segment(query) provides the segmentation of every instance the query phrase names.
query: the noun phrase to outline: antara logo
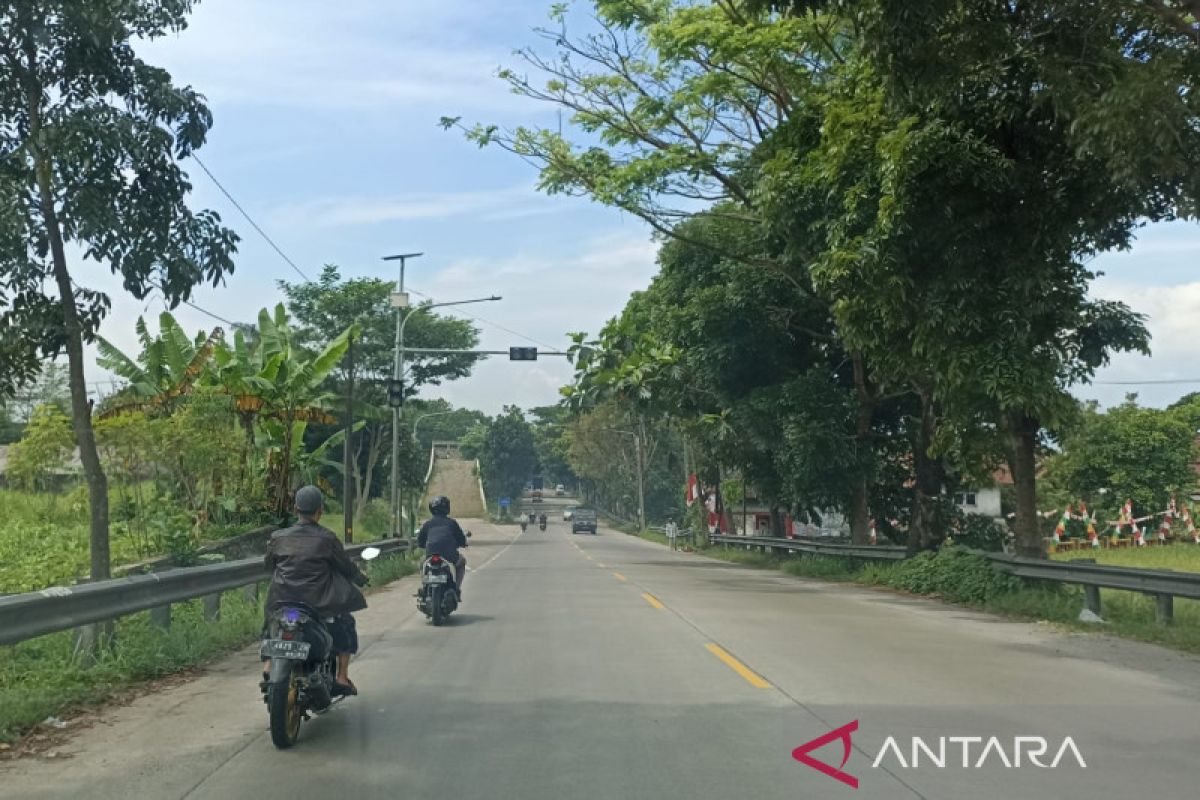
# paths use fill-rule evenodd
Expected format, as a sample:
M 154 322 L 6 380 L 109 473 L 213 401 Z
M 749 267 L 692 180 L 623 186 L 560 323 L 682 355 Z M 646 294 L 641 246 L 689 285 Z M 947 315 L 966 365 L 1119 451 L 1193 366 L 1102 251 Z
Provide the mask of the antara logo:
M 1065 737 L 1055 749 L 1044 736 L 1014 736 L 1008 748 L 1008 741 L 998 737 L 966 736 L 946 736 L 928 741 L 920 737 L 911 737 L 908 748 L 903 748 L 897 738 L 889 735 L 871 764 L 872 768 L 879 768 L 888 758 L 903 770 L 930 767 L 941 769 L 958 766 L 964 769 L 980 769 L 990 764 L 1012 769 L 1030 766 L 1053 770 L 1066 760 L 1068 767 L 1072 759 L 1082 770 L 1087 768 L 1083 755 L 1071 737 Z M 858 730 L 858 719 L 797 747 L 791 752 L 794 759 L 856 790 L 859 786 L 858 778 L 844 771 L 853 747 L 852 734 Z M 842 743 L 842 759 L 837 767 L 814 758 L 811 753 L 835 741 Z M 1052 751 L 1053 755 L 1047 764 L 1045 760 Z

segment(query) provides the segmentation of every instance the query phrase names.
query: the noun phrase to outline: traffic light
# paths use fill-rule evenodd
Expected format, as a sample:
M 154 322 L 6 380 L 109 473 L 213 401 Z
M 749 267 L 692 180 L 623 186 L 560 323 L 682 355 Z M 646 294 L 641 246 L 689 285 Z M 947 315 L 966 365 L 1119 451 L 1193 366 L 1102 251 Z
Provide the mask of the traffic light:
M 515 361 L 537 361 L 538 352 L 536 347 L 510 347 L 510 360 Z
M 403 381 L 398 379 L 389 379 L 387 389 L 387 401 L 390 408 L 402 408 L 404 399 L 403 394 Z

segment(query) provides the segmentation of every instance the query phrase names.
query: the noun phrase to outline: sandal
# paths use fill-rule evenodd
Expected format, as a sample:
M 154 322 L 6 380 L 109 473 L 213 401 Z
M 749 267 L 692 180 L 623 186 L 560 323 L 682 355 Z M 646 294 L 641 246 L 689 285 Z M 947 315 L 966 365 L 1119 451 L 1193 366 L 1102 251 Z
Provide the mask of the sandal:
M 331 694 L 336 697 L 341 696 L 353 696 L 358 694 L 357 689 L 351 684 L 345 684 L 335 681 L 333 687 Z

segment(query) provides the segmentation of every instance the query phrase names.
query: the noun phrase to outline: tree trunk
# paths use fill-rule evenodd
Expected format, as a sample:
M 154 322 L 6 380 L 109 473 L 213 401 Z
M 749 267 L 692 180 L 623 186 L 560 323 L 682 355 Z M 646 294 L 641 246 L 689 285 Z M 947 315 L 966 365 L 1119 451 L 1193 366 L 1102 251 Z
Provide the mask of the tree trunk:
M 50 165 L 39 152 L 35 168 L 42 214 L 50 244 L 54 275 L 62 305 L 73 425 L 81 462 L 89 491 L 90 525 L 90 576 L 93 581 L 110 578 L 109 511 L 107 479 L 100 461 L 91 419 L 91 409 L 86 390 L 81 320 L 75 302 L 73 285 L 66 263 L 65 250 L 52 192 Z M 31 138 L 35 138 L 40 125 L 39 110 L 31 98 Z
M 921 418 L 917 442 L 913 454 L 915 478 L 912 520 L 908 536 L 907 551 L 910 556 L 920 551 L 935 548 L 939 538 L 938 505 L 943 484 L 943 470 L 939 459 L 929 456 L 936 428 L 936 419 L 933 401 L 929 393 L 923 390 L 919 392 L 921 400 Z
M 861 356 L 856 354 L 853 358 L 854 378 L 857 402 L 856 417 L 855 444 L 861 457 L 872 450 L 871 433 L 875 400 L 867 383 L 865 367 Z M 856 544 L 868 544 L 870 539 L 870 485 L 868 477 L 865 472 L 854 483 L 850 502 L 849 519 L 852 542 Z
M 366 505 L 369 499 L 370 488 L 373 484 L 373 476 L 382 453 L 385 436 L 383 434 L 386 426 L 380 425 L 370 425 L 369 429 L 367 458 L 364 472 L 360 476 L 357 458 L 353 466 L 357 483 L 357 496 L 356 519 L 361 517 L 365 512 Z
M 1036 472 L 1035 449 L 1037 433 L 1040 427 L 1037 421 L 1025 415 L 1015 414 L 1007 418 L 1010 441 L 1010 454 L 1009 463 L 1014 479 L 1016 504 L 1015 539 L 1017 555 L 1034 558 L 1046 558 L 1038 522 L 1038 514 L 1036 502 Z

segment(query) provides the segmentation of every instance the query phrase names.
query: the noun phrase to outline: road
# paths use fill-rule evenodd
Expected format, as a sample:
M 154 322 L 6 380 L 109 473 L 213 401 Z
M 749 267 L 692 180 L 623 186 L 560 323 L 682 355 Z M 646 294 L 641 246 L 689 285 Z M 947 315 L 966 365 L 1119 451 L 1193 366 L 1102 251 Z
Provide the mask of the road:
M 24 760 L 0 769 L 0 796 L 28 798 L 438 798 L 839 798 L 1147 798 L 1171 800 L 1196 797 L 1200 773 L 1200 659 L 1137 643 L 1054 631 L 890 593 L 810 582 L 681 553 L 602 528 L 598 536 L 572 535 L 556 515 L 546 533 L 474 522 L 465 605 L 446 627 L 434 629 L 414 611 L 412 578 L 373 595 L 359 623 L 364 646 L 352 673 L 363 694 L 304 726 L 298 747 L 283 753 L 272 748 L 255 683 L 253 650 L 244 651 L 184 685 L 141 698 L 62 748 L 71 757 L 52 761 Z M 967 769 L 953 743 L 945 766 L 902 767 L 890 753 L 877 768 L 871 765 L 890 735 L 909 760 L 913 735 L 937 749 L 939 737 L 997 737 L 1011 762 L 1015 736 L 1046 737 L 1051 761 L 1065 735 L 1075 742 L 1087 769 L 1068 756 L 1057 768 L 1005 767 L 993 750 L 981 768 L 973 768 L 984 745 L 972 748 Z M 858 791 L 792 758 L 793 748 L 857 719 L 845 772 L 860 781 Z M 835 740 L 812 755 L 839 767 L 842 746 Z

